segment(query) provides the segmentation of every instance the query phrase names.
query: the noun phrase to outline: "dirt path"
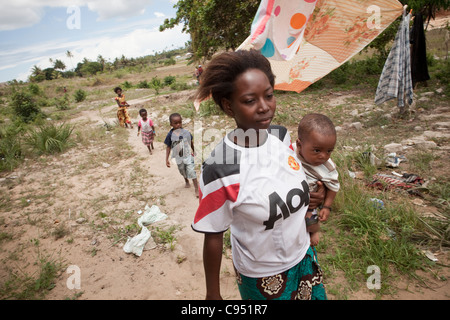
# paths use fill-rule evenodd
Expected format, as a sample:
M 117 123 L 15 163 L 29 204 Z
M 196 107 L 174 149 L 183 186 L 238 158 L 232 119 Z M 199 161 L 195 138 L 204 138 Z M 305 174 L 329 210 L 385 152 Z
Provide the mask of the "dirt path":
M 183 179 L 174 164 L 168 169 L 165 164 L 165 145 L 160 142 L 154 142 L 155 150 L 151 156 L 134 129 L 129 131 L 128 143 L 137 155 L 135 159 L 145 159 L 141 166 L 147 169 L 149 177 L 144 188 L 149 197 L 157 195 L 164 199 L 164 205 L 160 206 L 161 210 L 168 215 L 168 219 L 158 222 L 154 226 L 164 227 L 174 225 L 179 229 L 175 234 L 176 242 L 174 251 L 158 249 L 145 250 L 140 258 L 126 253 L 122 249 L 126 239 L 121 240 L 117 245 L 111 246 L 111 241 L 101 233 L 95 234 L 88 232 L 84 238 L 80 239 L 66 251 L 66 259 L 70 265 L 77 265 L 81 271 L 81 290 L 69 290 L 66 284 L 69 274 L 61 276 L 56 287 L 49 294 L 48 299 L 61 299 L 72 296 L 79 291 L 83 292 L 79 299 L 203 299 L 205 292 L 204 276 L 202 260 L 203 235 L 193 232 L 190 226 L 198 204 L 193 188 L 185 188 Z M 229 299 L 240 298 L 234 280 L 233 266 L 230 259 L 224 259 L 222 269 L 222 296 Z M 108 190 L 121 188 L 120 181 L 115 182 L 100 178 L 104 182 L 91 190 L 110 197 Z M 135 160 L 131 159 L 107 168 L 98 168 L 95 177 L 104 177 L 109 171 L 133 166 Z M 88 118 L 93 122 L 102 121 L 101 113 L 84 112 L 74 121 Z M 116 106 L 109 106 L 101 109 L 102 114 L 113 110 Z M 131 105 L 143 102 L 147 99 L 130 100 Z M 94 249 L 96 254 L 92 258 L 86 251 Z M 144 207 L 130 208 L 136 212 Z M 136 222 L 139 215 L 135 214 Z M 150 206 L 155 203 L 147 202 Z

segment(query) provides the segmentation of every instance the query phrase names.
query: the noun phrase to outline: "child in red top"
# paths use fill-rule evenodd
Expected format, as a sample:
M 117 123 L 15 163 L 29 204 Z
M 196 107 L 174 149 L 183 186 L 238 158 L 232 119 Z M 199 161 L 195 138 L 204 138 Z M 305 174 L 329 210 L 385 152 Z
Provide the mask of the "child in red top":
M 155 134 L 155 130 L 153 121 L 149 118 L 148 118 L 146 109 L 141 109 L 139 112 L 141 118 L 138 123 L 138 131 L 137 135 L 139 136 L 140 132 L 142 132 L 142 141 L 147 147 L 151 155 L 152 153 L 152 149 L 154 149 L 153 142 Z

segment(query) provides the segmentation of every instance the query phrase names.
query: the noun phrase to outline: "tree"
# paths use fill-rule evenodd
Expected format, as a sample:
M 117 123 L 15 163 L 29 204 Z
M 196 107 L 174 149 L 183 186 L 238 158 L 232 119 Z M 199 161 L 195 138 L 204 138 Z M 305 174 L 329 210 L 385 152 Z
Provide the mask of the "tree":
M 30 74 L 29 80 L 33 82 L 40 82 L 44 80 L 45 80 L 45 74 L 42 69 L 35 65 L 34 65 L 31 71 L 31 76 Z
M 401 3 L 408 6 L 407 10 L 412 10 L 414 15 L 415 14 L 419 13 L 423 15 L 424 21 L 427 21 L 427 27 L 430 19 L 434 19 L 436 12 L 440 10 L 447 10 L 450 6 L 450 0 L 435 0 L 431 1 L 427 0 L 400 0 Z M 387 44 L 391 42 L 394 39 L 401 21 L 401 16 L 393 23 L 382 33 L 373 41 L 368 46 L 377 50 L 379 59 L 383 61 L 386 59 L 389 53 L 389 49 L 386 48 Z
M 431 19 L 434 19 L 436 14 L 440 10 L 446 10 L 450 8 L 450 0 L 431 0 L 433 1 L 427 0 L 401 0 L 400 2 L 404 4 L 404 5 L 408 5 L 409 9 L 413 9 L 413 13 L 420 13 L 424 16 L 424 21 L 427 21 L 427 28 Z
M 194 56 L 194 60 L 210 59 L 214 53 L 221 49 L 234 50 L 247 38 L 250 33 L 251 24 L 259 5 L 259 0 L 250 0 L 246 1 L 234 0 L 180 0 L 174 6 L 177 10 L 176 18 L 166 19 L 160 27 L 160 32 L 174 27 L 179 24 L 183 24 L 183 32 L 191 34 L 191 44 Z
M 29 92 L 25 92 L 23 89 L 18 91 L 14 92 L 11 98 L 11 104 L 15 115 L 25 122 L 30 122 L 34 120 L 41 111 L 36 102 Z
M 72 59 L 73 57 L 73 53 L 72 55 L 71 51 L 67 50 L 66 52 L 66 56 L 70 59 L 72 65 L 72 69 L 74 68 L 73 65 Z
M 57 59 L 56 59 L 53 64 L 53 68 L 56 69 L 61 70 L 65 70 L 66 66 L 61 60 Z
M 96 61 L 102 65 L 102 71 L 104 71 L 105 67 L 106 60 L 101 56 L 103 55 L 98 55 L 97 59 L 98 60 Z

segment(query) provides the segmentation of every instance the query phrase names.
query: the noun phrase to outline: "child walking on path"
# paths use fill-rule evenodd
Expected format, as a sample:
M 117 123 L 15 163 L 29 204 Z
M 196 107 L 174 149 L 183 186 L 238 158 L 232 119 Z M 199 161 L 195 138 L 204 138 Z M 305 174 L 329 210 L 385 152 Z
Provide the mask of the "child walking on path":
M 192 179 L 195 190 L 195 194 L 198 198 L 198 183 L 195 170 L 194 155 L 193 156 L 194 150 L 193 138 L 191 134 L 188 130 L 182 128 L 182 119 L 181 115 L 177 113 L 172 113 L 169 118 L 170 124 L 172 128 L 167 135 L 164 142 L 167 147 L 166 150 L 166 164 L 170 169 L 170 163 L 169 156 L 172 151 L 172 158 L 175 158 L 180 173 L 184 178 L 186 188 L 190 188 L 189 179 Z
M 298 157 L 302 163 L 311 192 L 317 190 L 317 182 L 322 181 L 327 188 L 326 196 L 322 207 L 318 214 L 316 209 L 308 209 L 306 216 L 307 231 L 310 233 L 312 246 L 316 246 L 319 241 L 319 221 L 323 222 L 327 220 L 331 210 L 331 206 L 340 187 L 336 166 L 330 158 L 331 153 L 334 149 L 336 141 L 336 133 L 335 128 L 331 120 L 323 114 L 308 114 L 303 117 L 298 126 L 298 138 L 296 142 L 297 147 L 296 151 Z
M 125 97 L 120 87 L 115 87 L 114 91 L 117 95 L 115 99 L 118 105 L 117 115 L 120 127 L 128 127 L 129 123 L 131 130 L 133 127 L 130 117 L 128 113 L 128 108 L 130 105 L 126 102 Z
M 141 117 L 141 118 L 138 123 L 138 130 L 137 135 L 139 136 L 140 132 L 142 132 L 142 141 L 147 147 L 151 155 L 152 153 L 152 149 L 154 149 L 153 142 L 155 134 L 155 130 L 153 121 L 149 118 L 148 118 L 146 109 L 140 109 L 139 113 Z
M 316 252 L 310 245 L 310 237 L 306 230 L 305 216 L 308 206 L 319 205 L 324 197 L 324 189 L 318 194 L 310 194 L 303 167 L 297 161 L 286 127 L 270 125 L 276 111 L 276 100 L 274 96 L 274 76 L 269 61 L 257 50 L 242 50 L 234 52 L 225 52 L 213 58 L 204 72 L 197 97 L 201 101 L 211 96 L 223 111 L 235 121 L 236 129 L 225 135 L 202 166 L 200 182 L 200 201 L 192 226 L 195 231 L 204 233 L 203 259 L 205 274 L 207 299 L 220 299 L 220 275 L 224 232 L 230 227 L 233 264 L 236 271 L 238 286 L 242 299 L 262 300 L 267 299 L 326 299 L 321 270 L 318 264 Z

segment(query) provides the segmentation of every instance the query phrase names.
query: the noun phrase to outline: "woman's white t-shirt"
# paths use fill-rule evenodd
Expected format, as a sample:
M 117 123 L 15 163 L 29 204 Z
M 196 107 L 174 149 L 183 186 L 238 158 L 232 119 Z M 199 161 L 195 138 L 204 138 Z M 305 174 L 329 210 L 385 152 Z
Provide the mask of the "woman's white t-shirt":
M 200 203 L 191 227 L 196 231 L 206 233 L 219 233 L 231 228 L 231 238 L 233 262 L 238 272 L 249 277 L 263 277 L 286 271 L 301 261 L 310 245 L 310 238 L 306 230 L 305 216 L 309 201 L 309 191 L 304 171 L 291 146 L 289 134 L 285 128 L 280 126 L 270 126 L 267 140 L 260 146 L 247 148 L 236 145 L 226 136 L 216 147 L 209 158 L 203 163 L 200 181 Z

